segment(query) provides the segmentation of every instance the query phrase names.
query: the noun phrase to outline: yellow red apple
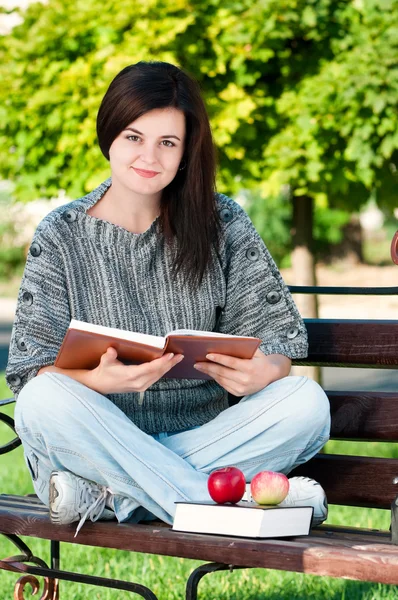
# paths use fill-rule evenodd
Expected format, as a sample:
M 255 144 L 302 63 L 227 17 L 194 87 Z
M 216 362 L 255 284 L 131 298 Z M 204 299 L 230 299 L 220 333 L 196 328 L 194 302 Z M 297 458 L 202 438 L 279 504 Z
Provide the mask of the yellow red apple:
M 251 494 L 254 501 L 261 505 L 276 505 L 283 501 L 287 495 L 289 490 L 289 481 L 286 475 L 278 472 L 268 471 L 261 471 L 254 476 L 251 482 Z

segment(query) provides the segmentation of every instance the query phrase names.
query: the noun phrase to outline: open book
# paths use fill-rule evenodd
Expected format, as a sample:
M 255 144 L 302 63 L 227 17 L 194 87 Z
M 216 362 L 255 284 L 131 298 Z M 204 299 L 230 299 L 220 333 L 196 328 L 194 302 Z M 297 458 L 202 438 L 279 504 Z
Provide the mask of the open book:
M 296 507 L 261 506 L 253 502 L 242 501 L 236 504 L 215 504 L 211 502 L 176 502 L 176 511 L 173 523 L 173 530 L 195 533 L 200 533 L 257 538 L 272 538 L 296 536 L 309 534 L 314 509 L 310 506 Z
M 68 369 L 93 369 L 98 365 L 102 356 L 110 346 L 116 349 L 118 353 L 118 359 L 127 364 L 138 364 L 150 361 L 161 356 L 166 353 L 183 354 L 185 358 L 167 373 L 164 377 L 179 378 L 204 379 L 212 379 L 206 374 L 198 371 L 192 366 L 197 362 L 206 361 L 206 354 L 212 352 L 247 359 L 251 359 L 262 340 L 254 337 L 235 336 L 213 332 L 180 329 L 170 332 L 164 337 L 132 332 L 88 323 L 72 319 L 55 362 L 56 367 Z

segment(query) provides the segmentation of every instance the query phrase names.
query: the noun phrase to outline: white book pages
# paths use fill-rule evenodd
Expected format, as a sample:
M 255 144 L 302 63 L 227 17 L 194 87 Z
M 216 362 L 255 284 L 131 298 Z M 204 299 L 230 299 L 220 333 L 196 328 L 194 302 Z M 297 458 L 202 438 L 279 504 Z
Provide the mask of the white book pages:
M 261 507 L 253 503 L 245 502 L 244 504 L 230 505 L 218 505 L 195 503 L 177 503 L 175 516 L 173 524 L 173 529 L 178 531 L 247 537 L 269 538 L 302 535 L 308 535 L 313 511 L 313 507 Z
M 247 336 L 237 336 L 232 334 L 228 334 L 216 332 L 212 332 L 199 330 L 180 329 L 174 330 L 168 333 L 166 336 L 167 337 L 171 335 L 178 335 L 197 336 L 201 336 L 208 337 L 206 336 L 223 337 L 232 337 L 230 338 L 239 337 L 245 337 L 245 339 L 258 339 L 253 337 Z
M 87 323 L 79 320 L 72 319 L 69 328 L 105 335 L 139 343 L 144 344 L 158 348 L 164 348 L 166 340 L 164 337 L 132 332 L 125 330 Z

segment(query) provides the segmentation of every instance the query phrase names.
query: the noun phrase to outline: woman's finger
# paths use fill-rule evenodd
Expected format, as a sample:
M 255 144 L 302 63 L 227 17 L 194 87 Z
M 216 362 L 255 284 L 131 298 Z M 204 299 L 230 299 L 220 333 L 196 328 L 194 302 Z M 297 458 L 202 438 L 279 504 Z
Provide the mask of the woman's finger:
M 116 349 L 112 347 L 108 347 L 105 353 L 101 356 L 100 362 L 104 367 L 104 365 L 113 363 L 117 358 L 118 355 Z
M 208 374 L 216 380 L 218 378 L 222 378 L 225 380 L 239 384 L 239 383 L 243 383 L 246 376 L 245 374 L 239 371 L 214 363 L 208 363 L 198 362 L 193 366 L 199 371 Z
M 227 355 L 212 353 L 206 354 L 206 359 L 214 363 L 220 364 L 229 368 L 239 371 L 243 371 L 249 359 L 242 359 L 234 357 Z
M 133 365 L 129 368 L 134 369 L 134 374 L 138 377 L 145 377 L 149 379 L 153 379 L 154 382 L 160 378 L 174 366 L 182 360 L 183 355 L 179 354 L 176 355 L 169 353 L 157 359 L 138 365 Z
M 213 379 L 224 389 L 233 395 L 238 396 L 242 396 L 244 395 L 241 391 L 240 387 L 237 383 L 225 378 L 226 377 L 218 377 Z

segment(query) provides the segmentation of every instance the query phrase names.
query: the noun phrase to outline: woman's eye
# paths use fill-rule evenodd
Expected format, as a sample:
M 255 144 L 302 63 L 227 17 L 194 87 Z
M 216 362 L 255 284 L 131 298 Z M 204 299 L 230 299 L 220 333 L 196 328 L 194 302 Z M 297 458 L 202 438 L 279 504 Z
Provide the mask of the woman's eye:
M 134 142 L 141 141 L 141 139 L 139 136 L 135 135 L 130 135 L 126 138 L 130 141 Z M 174 143 L 169 140 L 163 140 L 162 143 L 164 145 L 167 147 L 174 147 L 175 145 Z

